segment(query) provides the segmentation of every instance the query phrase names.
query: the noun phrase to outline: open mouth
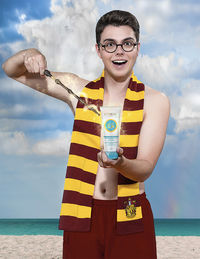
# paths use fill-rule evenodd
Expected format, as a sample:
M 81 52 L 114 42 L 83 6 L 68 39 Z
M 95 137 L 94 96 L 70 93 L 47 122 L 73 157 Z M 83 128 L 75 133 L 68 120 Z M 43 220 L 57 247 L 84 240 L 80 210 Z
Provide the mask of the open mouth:
M 111 62 L 114 64 L 117 65 L 122 65 L 127 63 L 127 60 L 116 60 Z

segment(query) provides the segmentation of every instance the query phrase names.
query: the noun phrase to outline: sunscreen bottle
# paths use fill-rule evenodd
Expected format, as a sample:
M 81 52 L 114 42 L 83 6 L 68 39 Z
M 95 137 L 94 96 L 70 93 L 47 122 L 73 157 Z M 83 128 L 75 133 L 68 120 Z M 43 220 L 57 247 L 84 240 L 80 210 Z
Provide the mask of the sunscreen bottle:
M 118 106 L 103 106 L 102 108 L 101 106 L 102 126 L 102 134 L 104 146 L 104 150 L 109 159 L 116 159 L 118 158 L 118 154 L 116 150 L 119 145 L 120 128 L 121 112 L 122 108 Z

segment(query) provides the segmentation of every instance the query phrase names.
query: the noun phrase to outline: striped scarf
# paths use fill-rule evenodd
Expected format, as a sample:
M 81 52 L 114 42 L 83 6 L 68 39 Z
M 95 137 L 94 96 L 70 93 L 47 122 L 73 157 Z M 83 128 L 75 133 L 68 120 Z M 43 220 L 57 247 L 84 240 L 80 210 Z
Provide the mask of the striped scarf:
M 79 101 L 76 110 L 69 154 L 67 170 L 64 187 L 64 191 L 60 216 L 59 229 L 67 231 L 90 231 L 91 223 L 92 203 L 96 176 L 98 168 L 97 155 L 100 150 L 101 117 L 89 110 L 84 109 L 84 105 Z M 143 119 L 144 89 L 144 85 L 139 81 L 133 73 L 132 74 L 127 90 L 123 108 L 119 143 L 124 151 L 123 155 L 129 159 L 135 159 L 137 154 L 139 135 Z M 142 212 L 140 204 L 139 183 L 124 177 L 119 172 L 118 177 L 118 189 L 117 212 L 117 234 L 125 234 L 143 231 Z M 88 104 L 96 105 L 99 109 L 103 105 L 104 89 L 104 72 L 101 77 L 87 84 L 82 91 L 81 96 Z M 133 207 L 135 211 L 135 215 L 129 218 L 127 213 L 132 200 Z

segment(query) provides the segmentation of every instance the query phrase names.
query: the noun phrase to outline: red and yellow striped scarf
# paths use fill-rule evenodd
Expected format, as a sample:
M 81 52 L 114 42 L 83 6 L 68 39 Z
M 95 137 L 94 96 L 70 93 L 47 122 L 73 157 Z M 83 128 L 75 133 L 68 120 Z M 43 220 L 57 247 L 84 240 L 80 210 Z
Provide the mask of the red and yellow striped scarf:
M 100 150 L 101 117 L 89 110 L 84 109 L 84 105 L 80 102 L 78 102 L 76 110 L 72 135 L 66 177 L 64 187 L 64 191 L 60 217 L 59 228 L 68 231 L 90 231 L 91 222 L 92 202 L 97 171 L 98 167 L 97 154 Z M 144 91 L 144 86 L 141 82 L 137 80 L 136 76 L 132 73 L 124 102 L 121 124 L 120 139 L 120 146 L 124 151 L 124 156 L 129 159 L 135 159 L 137 154 L 139 135 L 143 119 Z M 119 173 L 118 182 L 117 222 L 117 233 L 124 234 L 138 232 L 143 230 L 142 215 L 142 210 L 140 204 L 139 183 L 126 178 Z M 82 92 L 81 96 L 90 104 L 96 105 L 100 112 L 100 108 L 103 104 L 104 90 L 104 73 L 102 76 L 86 85 Z M 129 198 L 135 201 L 136 216 L 132 217 L 127 217 L 124 204 L 127 204 Z

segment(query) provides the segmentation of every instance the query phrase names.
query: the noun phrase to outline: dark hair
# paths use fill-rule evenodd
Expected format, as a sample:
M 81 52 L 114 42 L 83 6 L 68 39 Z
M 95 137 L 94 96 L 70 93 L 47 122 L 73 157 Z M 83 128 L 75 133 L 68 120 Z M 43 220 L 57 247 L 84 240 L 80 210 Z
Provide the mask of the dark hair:
M 126 25 L 130 26 L 133 30 L 134 31 L 137 42 L 139 42 L 139 40 L 140 26 L 138 21 L 134 15 L 126 11 L 118 10 L 113 10 L 103 15 L 98 21 L 96 27 L 96 43 L 99 44 L 100 42 L 101 33 L 102 33 L 105 27 L 109 25 L 118 26 Z

